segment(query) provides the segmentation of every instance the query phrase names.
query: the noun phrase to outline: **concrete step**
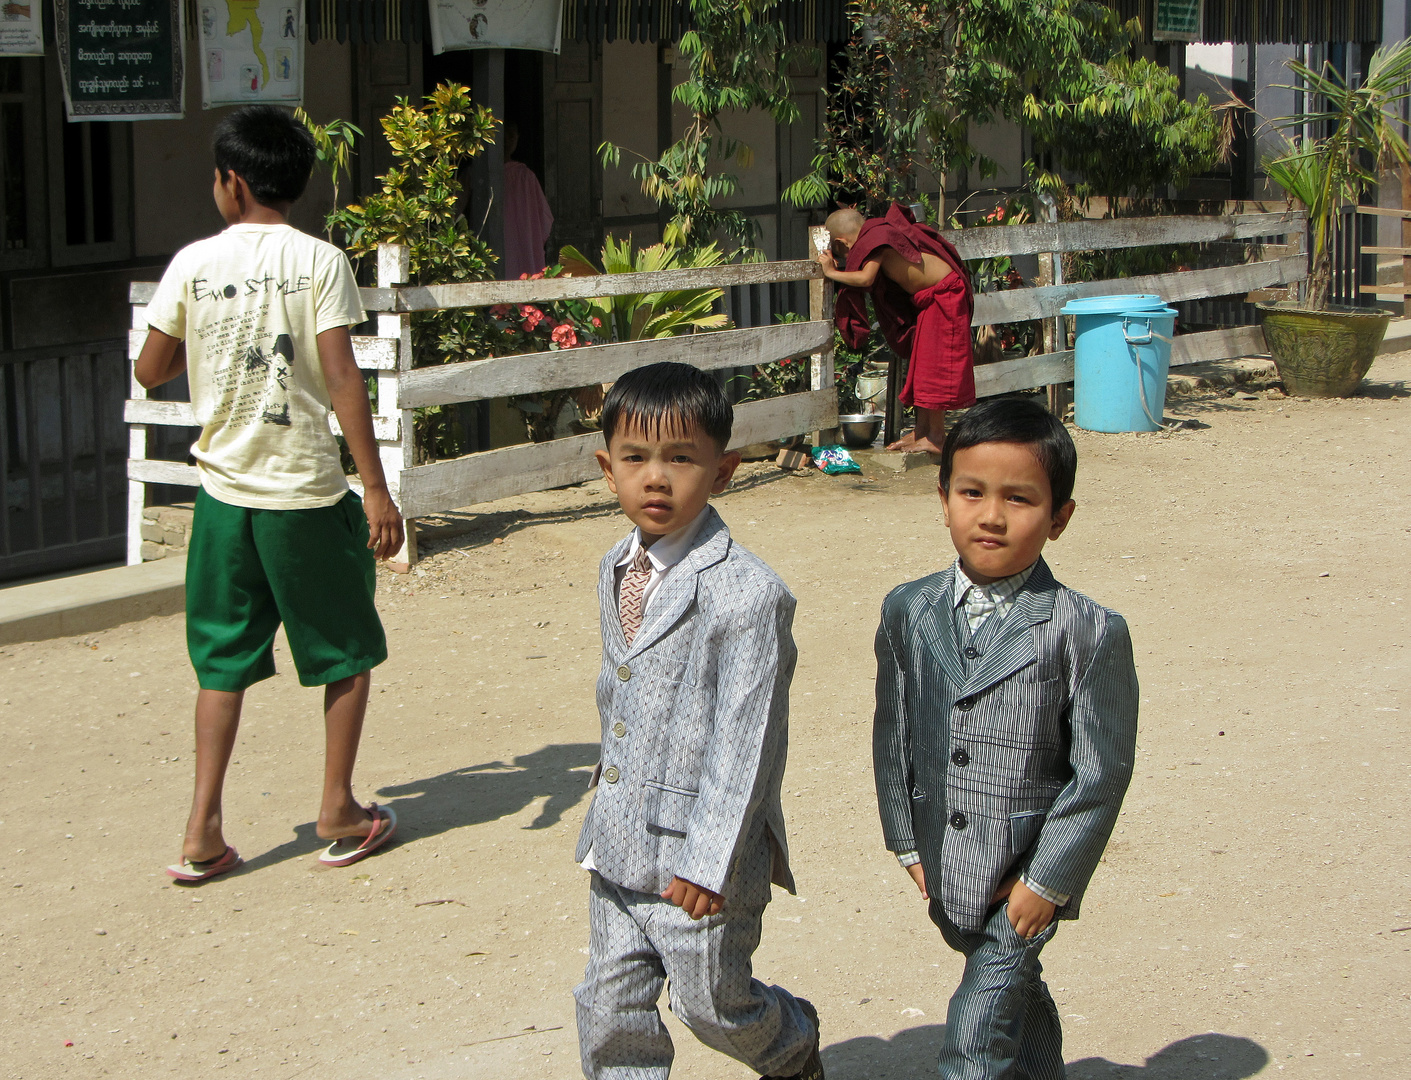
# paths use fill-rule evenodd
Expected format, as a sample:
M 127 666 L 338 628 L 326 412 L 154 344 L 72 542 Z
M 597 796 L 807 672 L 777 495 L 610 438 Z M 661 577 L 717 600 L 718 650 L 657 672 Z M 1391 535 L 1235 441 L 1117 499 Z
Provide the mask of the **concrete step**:
M 94 632 L 152 616 L 175 614 L 184 610 L 185 558 L 169 558 L 134 566 L 126 566 L 0 589 L 0 645 Z

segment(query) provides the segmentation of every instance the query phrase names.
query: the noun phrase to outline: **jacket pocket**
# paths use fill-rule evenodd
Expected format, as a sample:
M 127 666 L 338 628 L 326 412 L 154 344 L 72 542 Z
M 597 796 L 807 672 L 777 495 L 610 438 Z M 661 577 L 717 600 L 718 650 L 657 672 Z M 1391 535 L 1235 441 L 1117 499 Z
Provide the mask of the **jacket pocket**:
M 1011 851 L 1018 856 L 1028 851 L 1038 839 L 1047 814 L 1046 810 L 1037 810 L 1009 814 Z
M 687 826 L 698 797 L 698 792 L 649 780 L 644 782 L 645 793 L 644 804 L 644 817 L 648 833 L 684 838 L 687 834 Z

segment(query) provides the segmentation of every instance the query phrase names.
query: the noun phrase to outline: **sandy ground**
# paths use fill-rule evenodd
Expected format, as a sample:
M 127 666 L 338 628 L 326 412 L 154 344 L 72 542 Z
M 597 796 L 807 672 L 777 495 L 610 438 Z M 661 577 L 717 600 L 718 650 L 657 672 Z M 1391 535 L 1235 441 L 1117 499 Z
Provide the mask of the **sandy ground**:
M 571 858 L 596 748 L 596 561 L 625 528 L 599 484 L 502 502 L 466 519 L 472 531 L 440 540 L 415 576 L 382 579 L 393 658 L 377 673 L 358 791 L 396 806 L 403 822 L 396 846 L 348 870 L 319 868 L 312 823 L 321 764 L 320 696 L 286 673 L 252 690 L 227 794 L 228 835 L 249 860 L 243 871 L 197 889 L 174 887 L 160 871 L 177 856 L 189 793 L 193 689 L 178 616 L 0 651 L 0 724 L 6 748 L 0 798 L 0 944 L 6 1020 L 0 1027 L 0 1076 L 29 1078 L 110 1076 L 417 1077 L 571 1078 L 578 1074 L 571 990 L 585 964 L 586 880 Z M 1076 1080 L 1209 1080 L 1252 1076 L 1404 1078 L 1411 1027 L 1411 694 L 1407 694 L 1411 353 L 1379 360 L 1361 398 L 1330 402 L 1212 397 L 1174 406 L 1194 427 L 1153 437 L 1080 434 L 1079 510 L 1067 535 L 1046 552 L 1060 579 L 1124 613 L 1131 624 L 1144 694 L 1138 769 L 1114 840 L 1077 923 L 1065 924 L 1044 954 Z M 738 539 L 776 566 L 798 595 L 798 666 L 785 799 L 800 891 L 771 904 L 755 970 L 818 1003 L 831 1080 L 929 1076 L 959 967 L 880 839 L 870 774 L 871 636 L 885 591 L 950 561 L 929 469 L 858 478 L 793 477 L 756 465 L 718 505 Z M 744 1080 L 746 1069 L 704 1050 L 673 1021 L 681 1080 Z

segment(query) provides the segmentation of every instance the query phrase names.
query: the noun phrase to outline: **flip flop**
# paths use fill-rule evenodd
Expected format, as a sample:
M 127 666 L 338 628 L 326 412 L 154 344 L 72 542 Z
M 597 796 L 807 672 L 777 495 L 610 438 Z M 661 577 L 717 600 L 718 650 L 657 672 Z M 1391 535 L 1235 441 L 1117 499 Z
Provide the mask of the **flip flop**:
M 345 837 L 335 841 L 319 856 L 319 861 L 325 865 L 339 867 L 351 865 L 382 847 L 392 836 L 397 826 L 396 814 L 393 808 L 370 803 L 368 809 L 373 816 L 372 829 L 365 838 Z M 348 849 L 348 842 L 361 839 L 357 848 Z
M 227 846 L 225 852 L 215 860 L 195 861 L 183 858 L 181 863 L 168 866 L 165 871 L 175 880 L 188 883 L 202 882 L 229 872 L 242 865 L 243 860 L 233 847 Z

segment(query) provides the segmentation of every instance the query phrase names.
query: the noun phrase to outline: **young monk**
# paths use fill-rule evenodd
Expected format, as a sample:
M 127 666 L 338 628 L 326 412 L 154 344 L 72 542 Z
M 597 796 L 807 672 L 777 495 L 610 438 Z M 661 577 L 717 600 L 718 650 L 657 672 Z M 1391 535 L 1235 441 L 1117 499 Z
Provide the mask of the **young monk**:
M 840 270 L 832 253 L 825 251 L 817 256 L 826 276 L 840 285 L 835 308 L 835 323 L 849 348 L 862 348 L 871 330 L 864 290 L 870 290 L 878 322 L 893 353 L 909 362 L 908 375 L 898 400 L 915 408 L 914 431 L 887 447 L 893 451 L 917 450 L 939 455 L 945 435 L 944 419 L 946 410 L 971 406 L 976 401 L 971 333 L 973 294 L 969 273 L 955 248 L 929 225 L 917 223 L 908 208 L 894 203 L 884 218 L 865 219 L 855 208 L 838 209 L 825 223 L 836 245 L 846 252 L 846 267 Z

